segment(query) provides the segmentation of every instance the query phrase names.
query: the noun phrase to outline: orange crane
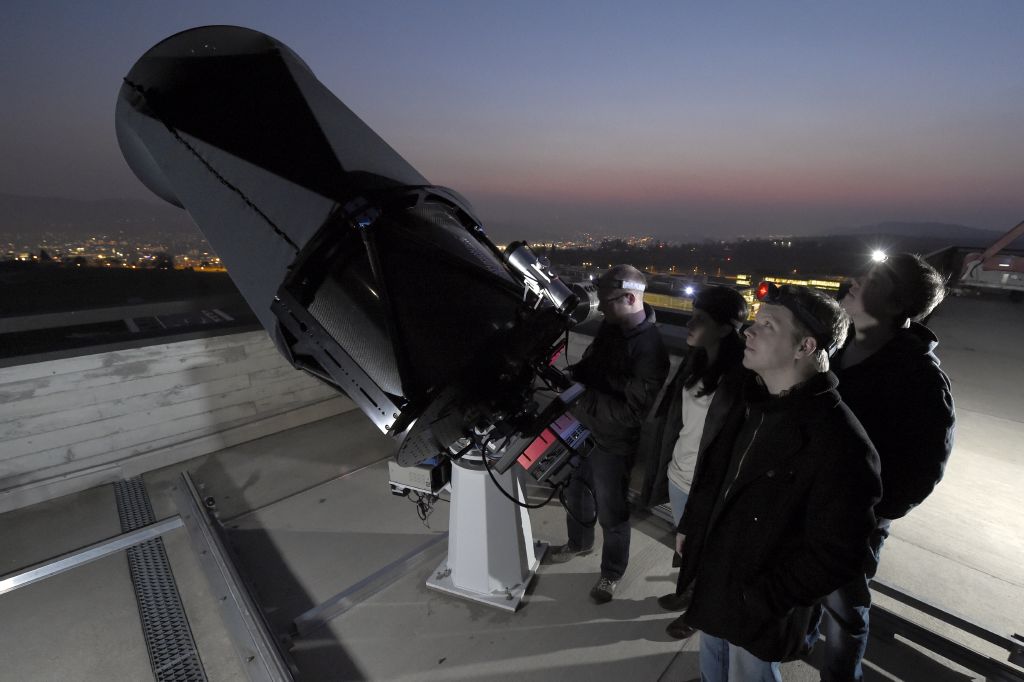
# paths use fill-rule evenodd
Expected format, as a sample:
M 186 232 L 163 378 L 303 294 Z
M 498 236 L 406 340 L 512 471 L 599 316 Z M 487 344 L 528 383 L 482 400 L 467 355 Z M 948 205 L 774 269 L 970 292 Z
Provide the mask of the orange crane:
M 972 253 L 966 256 L 959 282 L 960 286 L 1009 291 L 1012 300 L 1017 301 L 1024 300 L 1024 257 L 1010 254 L 999 254 L 1002 250 L 1024 234 L 1024 220 L 994 242 L 983 253 Z

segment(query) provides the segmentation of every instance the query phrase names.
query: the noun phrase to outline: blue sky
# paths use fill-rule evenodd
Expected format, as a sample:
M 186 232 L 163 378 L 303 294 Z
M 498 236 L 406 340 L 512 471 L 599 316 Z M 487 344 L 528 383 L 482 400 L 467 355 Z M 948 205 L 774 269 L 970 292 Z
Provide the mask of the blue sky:
M 148 48 L 178 30 L 223 22 L 264 31 L 290 46 L 331 90 L 432 181 L 466 194 L 492 229 L 556 236 L 578 230 L 697 236 L 819 231 L 886 220 L 954 221 L 990 229 L 1007 229 L 1024 217 L 1024 2 L 558 2 L 217 2 L 8 2 L 0 32 L 0 150 L 0 192 L 41 196 L 150 198 L 122 161 L 113 132 L 113 108 L 121 78 Z

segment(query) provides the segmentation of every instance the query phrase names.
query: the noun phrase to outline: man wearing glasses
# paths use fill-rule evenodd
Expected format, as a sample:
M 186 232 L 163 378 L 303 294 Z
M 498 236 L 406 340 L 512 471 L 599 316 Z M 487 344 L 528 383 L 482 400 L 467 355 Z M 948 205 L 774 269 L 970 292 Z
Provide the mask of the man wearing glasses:
M 904 253 L 875 264 L 865 275 L 855 280 L 840 304 L 851 317 L 854 332 L 834 360 L 840 395 L 862 424 L 880 456 L 883 497 L 874 510 L 879 520 L 871 541 L 872 554 L 863 574 L 828 596 L 823 603 L 828 616 L 823 621 L 826 643 L 822 680 L 831 681 L 862 680 L 862 658 L 867 644 L 870 595 L 867 582 L 876 572 L 880 547 L 889 533 L 890 520 L 901 518 L 926 498 L 941 479 L 953 444 L 955 415 L 949 380 L 941 370 L 934 350 L 938 342 L 934 334 L 919 321 L 929 316 L 944 297 L 944 283 L 940 274 L 917 255 Z
M 677 544 L 683 557 L 678 592 L 693 584 L 693 597 L 687 612 L 667 628 L 671 635 L 682 638 L 701 630 L 700 656 L 701 678 L 707 682 L 781 680 L 780 662 L 800 657 L 807 649 L 807 636 L 817 622 L 819 600 L 858 575 L 868 555 L 868 540 L 877 523 L 872 509 L 881 494 L 877 454 L 856 419 L 838 396 L 836 376 L 829 371 L 829 358 L 846 337 L 848 318 L 833 299 L 809 289 L 763 283 L 757 292 L 762 303 L 752 326 L 747 330 L 743 366 L 750 370 L 742 395 L 719 434 L 698 462 L 689 499 L 678 529 Z
M 640 427 L 668 373 L 669 360 L 651 307 L 642 301 L 647 281 L 640 271 L 630 265 L 616 265 L 598 279 L 599 308 L 605 319 L 580 362 L 572 368 L 573 378 L 587 388 L 571 411 L 592 433 L 596 447 L 581 462 L 566 492 L 568 542 L 550 553 L 550 562 L 559 563 L 591 553 L 595 538 L 594 525 L 595 513 L 603 534 L 601 576 L 589 594 L 599 604 L 610 601 L 628 563 L 630 535 L 628 495 L 630 475 L 639 441 Z

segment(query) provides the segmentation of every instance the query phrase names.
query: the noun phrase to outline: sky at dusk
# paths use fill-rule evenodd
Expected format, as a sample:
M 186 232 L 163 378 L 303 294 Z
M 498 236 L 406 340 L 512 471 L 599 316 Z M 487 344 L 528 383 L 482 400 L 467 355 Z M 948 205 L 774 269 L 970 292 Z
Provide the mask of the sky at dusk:
M 75 198 L 132 198 L 159 201 L 142 186 L 123 162 L 114 134 L 114 105 L 122 78 L 144 52 L 171 33 L 206 24 L 235 24 L 262 31 L 290 46 L 322 82 L 429 179 L 463 193 L 497 236 L 560 237 L 582 229 L 611 234 L 653 234 L 667 238 L 817 232 L 889 220 L 954 222 L 1002 232 L 1024 217 L 1024 1 L 772 2 L 311 2 L 61 2 L 4 0 L 0 32 L 0 193 Z

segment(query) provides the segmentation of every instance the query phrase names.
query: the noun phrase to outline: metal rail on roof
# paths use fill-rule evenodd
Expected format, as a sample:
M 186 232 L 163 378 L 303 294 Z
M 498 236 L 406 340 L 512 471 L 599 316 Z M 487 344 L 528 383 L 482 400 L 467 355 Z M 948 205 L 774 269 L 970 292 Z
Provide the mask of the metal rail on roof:
M 175 501 L 198 556 L 201 567 L 221 608 L 221 614 L 241 663 L 249 679 L 258 682 L 290 682 L 294 679 L 292 669 L 265 619 L 256 601 L 252 596 L 236 567 L 226 543 L 221 535 L 219 523 L 210 515 L 188 472 L 183 472 L 173 491 Z
M 118 552 L 160 536 L 183 525 L 182 519 L 177 515 L 137 529 L 75 550 L 19 570 L 0 578 L 0 596 Z

